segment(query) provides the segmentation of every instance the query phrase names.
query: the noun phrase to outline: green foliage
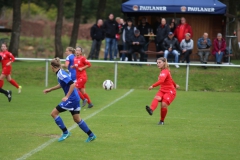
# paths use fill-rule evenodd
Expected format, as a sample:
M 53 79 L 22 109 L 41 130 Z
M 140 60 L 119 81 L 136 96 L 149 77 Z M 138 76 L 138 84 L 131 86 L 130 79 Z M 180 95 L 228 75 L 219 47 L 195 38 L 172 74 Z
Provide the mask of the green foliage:
M 51 7 L 46 13 L 48 19 L 51 20 L 55 20 L 57 16 L 57 8 L 53 7 Z
M 23 15 L 27 15 L 30 8 L 30 10 L 30 14 L 33 15 L 42 15 L 44 13 L 44 9 L 34 3 L 30 3 L 30 7 L 29 8 L 29 4 L 27 3 L 23 3 L 21 6 L 21 11 Z

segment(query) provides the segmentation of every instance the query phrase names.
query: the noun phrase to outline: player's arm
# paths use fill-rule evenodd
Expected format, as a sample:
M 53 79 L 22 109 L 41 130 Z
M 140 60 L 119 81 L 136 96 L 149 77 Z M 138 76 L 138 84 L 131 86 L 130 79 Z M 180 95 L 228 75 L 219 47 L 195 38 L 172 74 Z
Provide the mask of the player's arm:
M 64 67 L 68 68 L 70 62 L 68 61 L 70 60 L 66 60 L 64 64 L 61 64 L 62 67 Z
M 54 90 L 56 90 L 60 88 L 61 88 L 60 84 L 59 84 L 55 86 L 44 90 L 43 93 L 47 94 L 48 93 Z
M 10 61 L 5 65 L 7 66 L 11 65 L 11 63 L 15 61 L 15 57 L 11 54 L 13 53 L 9 53 L 8 56 Z
M 62 101 L 65 101 L 69 98 L 73 91 L 75 87 L 74 83 L 71 79 L 68 83 L 69 87 L 70 85 L 69 90 L 65 97 L 63 97 Z
M 173 84 L 176 89 L 180 88 L 181 87 L 172 80 L 172 82 Z
M 167 76 L 167 72 L 161 72 L 160 79 L 152 85 L 149 87 L 149 90 L 153 89 L 153 88 L 158 86 L 162 84 L 165 80 Z
M 86 59 L 84 59 L 84 67 L 79 68 L 77 69 L 81 71 L 91 67 L 91 63 Z

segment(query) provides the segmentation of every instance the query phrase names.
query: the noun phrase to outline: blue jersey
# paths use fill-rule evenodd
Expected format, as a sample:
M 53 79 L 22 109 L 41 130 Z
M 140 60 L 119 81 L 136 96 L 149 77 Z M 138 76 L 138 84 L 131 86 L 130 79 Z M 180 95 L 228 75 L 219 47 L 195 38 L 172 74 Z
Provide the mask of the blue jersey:
M 61 69 L 57 72 L 57 76 L 58 82 L 61 86 L 66 96 L 69 90 L 70 86 L 68 83 L 71 81 L 72 81 L 72 80 L 66 71 L 65 71 Z M 69 97 L 68 100 L 71 101 L 75 101 L 73 102 L 80 101 L 80 98 L 76 89 L 75 87 L 72 93 Z
M 76 72 L 75 68 L 72 68 L 70 67 L 74 65 L 74 58 L 75 58 L 74 54 L 71 54 L 66 57 L 66 61 L 69 61 L 68 70 L 69 70 L 69 74 L 73 81 L 76 81 Z

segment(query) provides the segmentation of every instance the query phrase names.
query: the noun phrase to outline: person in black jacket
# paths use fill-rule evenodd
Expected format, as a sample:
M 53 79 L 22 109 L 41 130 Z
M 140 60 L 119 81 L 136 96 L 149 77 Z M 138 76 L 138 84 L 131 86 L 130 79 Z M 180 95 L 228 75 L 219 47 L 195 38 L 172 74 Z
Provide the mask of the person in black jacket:
M 170 32 L 170 28 L 166 23 L 166 19 L 164 18 L 162 18 L 161 23 L 158 27 L 157 30 L 157 34 L 156 38 L 157 42 L 157 49 L 158 47 L 157 51 L 164 51 L 164 49 L 163 45 L 162 45 L 165 38 L 168 37 L 168 33 Z
M 105 35 L 104 30 L 102 24 L 103 26 L 103 22 L 102 19 L 99 19 L 96 25 L 95 23 L 91 28 L 91 32 L 90 34 L 93 41 L 92 44 L 90 53 L 88 57 L 90 59 L 99 59 L 99 53 L 102 41 L 103 40 Z
M 132 36 L 132 37 L 129 44 L 130 44 L 130 51 L 129 49 L 128 53 L 134 56 L 134 61 L 138 60 L 136 58 L 135 52 L 139 53 L 140 55 L 140 61 L 144 61 L 144 57 L 145 53 L 144 52 L 143 47 L 145 43 L 145 39 L 141 34 L 140 36 L 140 32 L 139 30 L 135 30 L 134 32 L 134 36 Z
M 109 15 L 109 19 L 105 21 L 103 26 L 104 26 L 105 33 L 106 39 L 106 44 L 105 49 L 104 60 L 107 60 L 108 58 L 108 52 L 110 56 L 110 58 L 109 56 L 110 60 L 114 60 L 113 59 L 112 51 L 113 52 L 115 51 L 116 41 L 116 35 L 119 31 L 118 24 L 114 19 L 114 15 L 112 14 L 111 14 Z
M 179 52 L 180 48 L 177 38 L 175 38 L 173 33 L 171 32 L 169 32 L 168 37 L 164 39 L 163 44 L 164 50 L 165 48 L 164 54 L 164 58 L 166 58 L 167 59 L 169 54 L 173 54 L 175 58 L 175 63 L 178 63 L 179 55 L 178 50 Z M 176 64 L 175 67 L 178 68 L 179 68 L 179 65 Z
M 149 23 L 147 22 L 146 21 L 146 17 L 143 17 L 141 21 L 141 24 L 137 27 L 140 32 L 140 33 L 145 39 L 145 43 L 143 49 L 144 47 L 144 51 L 147 51 L 148 50 L 149 38 L 148 36 L 144 36 L 145 35 L 148 35 L 148 33 L 151 29 L 151 27 Z M 149 55 L 145 54 L 144 59 L 144 61 L 147 61 L 148 56 Z
M 129 50 L 130 48 L 131 43 L 130 42 L 133 35 L 134 37 L 134 32 L 136 29 L 137 28 L 133 26 L 133 23 L 131 19 L 128 19 L 127 21 L 127 25 L 123 30 L 122 38 L 124 45 L 124 50 Z M 128 56 L 125 60 L 125 54 L 122 54 L 122 61 L 129 60 L 127 61 L 132 61 L 132 55 L 128 54 Z

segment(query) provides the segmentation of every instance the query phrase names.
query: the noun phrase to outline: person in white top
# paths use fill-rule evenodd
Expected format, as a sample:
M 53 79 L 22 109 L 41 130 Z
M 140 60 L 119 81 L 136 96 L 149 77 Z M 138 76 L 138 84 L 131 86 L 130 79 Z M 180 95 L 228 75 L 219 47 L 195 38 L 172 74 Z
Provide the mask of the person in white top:
M 186 60 L 186 63 L 189 63 L 190 61 L 190 54 L 192 53 L 193 45 L 194 42 L 193 41 L 191 38 L 191 34 L 190 33 L 186 33 L 185 35 L 185 39 L 182 40 L 180 44 L 181 54 L 185 56 L 184 57 L 182 61 L 183 64 Z

